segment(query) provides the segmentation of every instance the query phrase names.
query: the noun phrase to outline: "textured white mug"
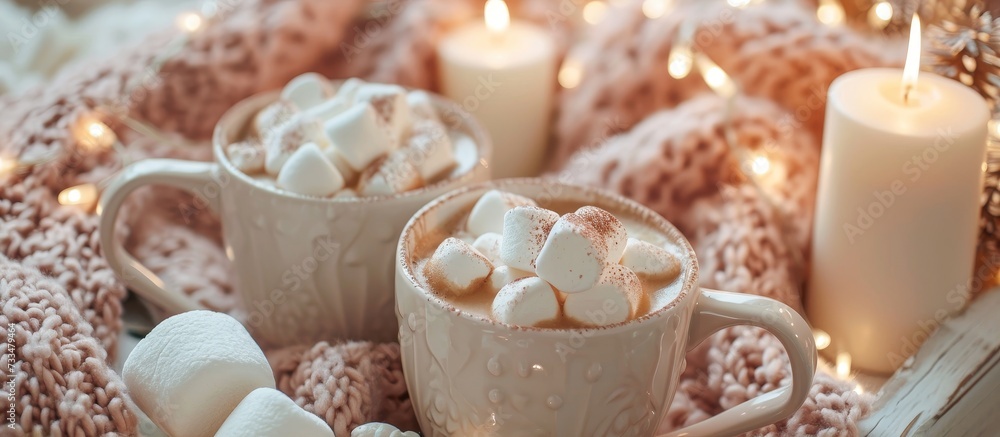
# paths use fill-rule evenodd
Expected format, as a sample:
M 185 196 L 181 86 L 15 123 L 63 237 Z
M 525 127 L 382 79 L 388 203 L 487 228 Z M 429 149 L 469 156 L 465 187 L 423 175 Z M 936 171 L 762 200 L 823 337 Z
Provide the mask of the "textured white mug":
M 653 436 L 673 396 L 685 364 L 685 353 L 717 330 L 734 325 L 753 325 L 767 329 L 780 340 L 789 355 L 793 375 L 791 385 L 761 395 L 694 426 L 667 435 L 674 436 L 722 436 L 743 433 L 787 418 L 802 405 L 810 390 L 816 363 L 816 351 L 810 328 L 800 315 L 782 303 L 764 297 L 699 289 L 698 266 L 691 245 L 670 223 L 649 209 L 615 194 L 538 179 L 508 179 L 452 191 L 420 209 L 403 229 L 397 253 L 396 304 L 403 366 L 409 391 L 424 436 Z M 548 329 L 509 326 L 455 308 L 426 289 L 414 274 L 415 252 L 426 251 L 426 240 L 437 238 L 485 192 L 493 187 L 533 198 L 542 206 L 553 200 L 581 205 L 594 205 L 637 220 L 668 237 L 683 252 L 680 293 L 674 300 L 632 321 L 601 328 L 575 329 Z
M 277 99 L 276 91 L 247 98 L 229 110 L 217 124 L 213 139 L 214 163 L 149 158 L 129 166 L 109 184 L 101 199 L 100 237 L 106 258 L 128 287 L 169 315 L 203 307 L 181 292 L 167 287 L 157 276 L 126 252 L 114 236 L 117 213 L 128 194 L 140 186 L 155 184 L 170 185 L 195 193 L 204 206 L 220 214 L 226 253 L 233 263 L 237 289 L 243 300 L 247 325 L 258 341 L 270 346 L 314 343 L 318 341 L 342 339 L 392 341 L 397 336 L 393 308 L 393 276 L 394 252 L 400 231 L 411 215 L 428 201 L 454 188 L 489 179 L 490 141 L 476 121 L 455 104 L 435 96 L 433 102 L 450 130 L 467 135 L 473 141 L 453 177 L 425 187 L 395 195 L 348 198 L 321 198 L 305 196 L 265 186 L 233 167 L 224 153 L 225 146 L 242 138 L 254 113 Z

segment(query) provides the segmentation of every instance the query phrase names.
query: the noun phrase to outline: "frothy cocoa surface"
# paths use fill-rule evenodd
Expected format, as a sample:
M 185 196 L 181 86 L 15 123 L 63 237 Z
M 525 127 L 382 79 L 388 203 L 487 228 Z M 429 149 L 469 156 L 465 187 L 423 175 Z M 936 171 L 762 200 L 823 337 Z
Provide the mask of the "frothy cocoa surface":
M 489 280 L 478 290 L 465 296 L 456 297 L 444 290 L 438 290 L 431 282 L 424 272 L 428 260 L 440 243 L 447 237 L 468 238 L 473 237 L 462 230 L 472 206 L 466 209 L 440 228 L 424 234 L 425 239 L 414 247 L 412 270 L 421 286 L 429 290 L 459 310 L 492 320 L 491 307 L 495 295 L 489 290 Z M 635 314 L 637 318 L 668 305 L 680 294 L 685 275 L 683 271 L 673 279 L 661 280 L 640 277 L 645 297 Z M 620 211 L 608 211 L 624 225 L 630 237 L 639 239 L 663 247 L 680 261 L 685 258 L 681 249 L 670 242 L 667 237 L 650 226 Z M 556 319 L 538 324 L 537 328 L 558 329 L 573 329 L 590 327 L 561 315 Z M 587 205 L 575 202 L 550 202 L 541 206 L 562 215 L 575 212 L 579 208 Z M 560 292 L 558 296 L 561 304 L 565 298 L 565 294 Z M 611 232 L 597 226 L 597 232 Z M 594 220 L 596 215 L 587 218 Z

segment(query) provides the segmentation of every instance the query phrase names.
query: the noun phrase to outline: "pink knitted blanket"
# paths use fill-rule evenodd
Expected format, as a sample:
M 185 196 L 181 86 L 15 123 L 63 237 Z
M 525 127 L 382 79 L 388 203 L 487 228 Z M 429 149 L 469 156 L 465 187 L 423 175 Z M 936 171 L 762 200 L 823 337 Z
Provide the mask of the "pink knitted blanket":
M 319 71 L 331 77 L 355 76 L 435 90 L 434 44 L 445 30 L 478 12 L 481 3 L 462 0 L 390 0 L 388 14 L 358 19 L 370 5 L 363 0 L 222 0 L 220 19 L 201 32 L 154 77 L 145 66 L 171 39 L 172 30 L 157 34 L 112 58 L 80 66 L 17 98 L 0 98 L 0 156 L 28 157 L 60 150 L 59 158 L 7 177 L 0 187 L 0 290 L 3 298 L 0 325 L 14 324 L 15 352 L 1 358 L 14 360 L 16 434 L 63 435 L 137 434 L 137 415 L 119 376 L 110 369 L 119 336 L 125 290 L 100 254 L 95 214 L 56 203 L 59 190 L 81 182 L 97 181 L 119 168 L 119 158 L 111 152 L 90 150 L 75 142 L 69 129 L 77 117 L 102 104 L 115 104 L 165 131 L 191 139 L 206 139 L 218 118 L 230 105 L 252 94 L 277 87 L 303 71 Z M 645 203 L 679 225 L 697 247 L 705 286 L 771 296 L 797 307 L 803 279 L 798 254 L 807 253 L 822 115 L 822 99 L 829 81 L 846 70 L 889 62 L 848 30 L 822 28 L 808 12 L 789 4 L 757 6 L 741 11 L 693 5 L 708 12 L 698 44 L 739 81 L 747 95 L 739 98 L 734 122 L 740 142 L 753 149 L 772 147 L 784 155 L 786 180 L 769 187 L 776 209 L 743 180 L 722 136 L 720 99 L 699 93 L 705 89 L 697 77 L 674 81 L 666 75 L 666 54 L 684 10 L 656 21 L 644 19 L 635 0 L 587 33 L 571 49 L 585 63 L 584 81 L 558 102 L 553 170 L 568 165 L 559 178 L 609 188 Z M 267 351 L 281 390 L 344 435 L 361 423 L 381 419 L 413 430 L 415 423 L 400 369 L 396 344 L 348 343 Z M 180 191 L 152 188 L 137 192 L 124 212 L 122 234 L 128 248 L 164 279 L 214 309 L 240 314 L 215 218 Z M 663 429 L 696 422 L 789 382 L 788 363 L 777 340 L 755 328 L 730 328 L 718 334 L 688 355 L 688 367 Z M 870 407 L 871 397 L 854 394 L 851 384 L 820 373 L 805 405 L 791 418 L 753 434 L 852 435 Z M 569 47 L 567 8 L 583 2 L 527 0 L 511 2 L 513 14 L 545 23 Z M 140 137 L 115 124 L 133 159 L 151 156 L 209 160 L 208 147 L 178 147 Z M 141 80 L 141 88 L 124 96 L 127 82 Z

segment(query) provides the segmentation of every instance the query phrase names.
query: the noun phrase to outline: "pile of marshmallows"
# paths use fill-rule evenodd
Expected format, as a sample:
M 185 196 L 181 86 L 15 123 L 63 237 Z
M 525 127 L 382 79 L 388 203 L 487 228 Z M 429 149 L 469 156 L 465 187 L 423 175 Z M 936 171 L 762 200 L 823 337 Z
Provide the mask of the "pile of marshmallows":
M 641 279 L 663 281 L 672 280 L 678 276 L 680 267 L 676 257 L 662 247 L 628 236 L 625 226 L 612 213 L 593 206 L 586 206 L 560 217 L 556 212 L 539 207 L 532 199 L 492 189 L 479 199 L 467 217 L 466 228 L 473 243 L 450 236 L 440 244 L 425 265 L 424 272 L 432 289 L 454 297 L 466 296 L 478 292 L 493 293 L 491 316 L 497 321 L 516 326 L 537 326 L 563 318 L 583 326 L 604 326 L 632 319 L 647 298 Z
M 410 92 L 397 85 L 367 83 L 358 79 L 349 79 L 336 89 L 323 77 L 315 73 L 306 73 L 290 81 L 283 89 L 279 100 L 255 114 L 246 140 L 228 145 L 225 151 L 230 161 L 241 171 L 250 175 L 263 173 L 276 178 L 276 186 L 300 194 L 319 197 L 393 194 L 419 188 L 448 174 L 457 164 L 448 131 L 438 116 L 429 94 L 421 91 Z
M 322 419 L 300 407 L 286 395 L 276 390 L 273 373 L 262 351 L 242 325 L 230 316 L 209 311 L 189 311 L 164 320 L 139 342 L 127 358 L 122 371 L 124 381 L 132 398 L 140 409 L 164 432 L 173 437 L 247 437 L 281 437 L 289 435 L 305 437 L 334 437 L 334 433 Z M 355 429 L 351 437 L 396 436 L 416 436 L 410 433 L 401 433 L 385 424 L 370 424 Z

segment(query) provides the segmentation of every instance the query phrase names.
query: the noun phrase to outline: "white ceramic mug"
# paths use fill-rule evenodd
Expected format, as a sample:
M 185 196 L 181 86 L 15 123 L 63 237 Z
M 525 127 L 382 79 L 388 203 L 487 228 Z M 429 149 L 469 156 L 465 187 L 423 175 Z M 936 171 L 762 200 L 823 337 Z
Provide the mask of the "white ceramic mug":
M 801 406 L 810 391 L 816 363 L 816 351 L 810 328 L 800 315 L 778 301 L 758 296 L 705 290 L 698 287 L 698 265 L 691 245 L 670 223 L 649 209 L 615 194 L 538 179 L 508 179 L 452 191 L 420 209 L 404 228 L 397 252 L 396 304 L 403 365 L 409 392 L 424 436 L 516 435 L 521 436 L 651 436 L 660 424 L 676 390 L 685 362 L 685 353 L 714 332 L 733 325 L 753 325 L 767 329 L 780 340 L 789 355 L 793 374 L 792 384 L 761 395 L 705 421 L 668 435 L 719 436 L 743 433 L 787 418 Z M 552 199 L 583 205 L 593 205 L 634 218 L 666 236 L 683 254 L 679 297 L 626 324 L 600 328 L 576 329 L 546 329 L 508 326 L 455 308 L 423 287 L 414 274 L 415 251 L 426 251 L 426 238 L 437 238 L 487 190 L 495 188 L 533 198 L 543 207 Z
M 117 212 L 128 194 L 142 185 L 159 184 L 175 186 L 192 192 L 221 217 L 225 249 L 234 266 L 237 288 L 247 313 L 246 323 L 257 340 L 269 346 L 314 343 L 318 341 L 342 339 L 393 341 L 397 337 L 393 311 L 393 255 L 401 228 L 416 210 L 434 198 L 457 187 L 489 179 L 490 141 L 476 121 L 455 104 L 435 96 L 434 104 L 451 131 L 462 133 L 472 140 L 461 146 L 471 150 L 455 150 L 461 162 L 450 178 L 428 186 L 395 195 L 348 198 L 321 198 L 305 196 L 262 185 L 234 167 L 225 155 L 224 146 L 243 138 L 249 121 L 256 112 L 277 99 L 276 91 L 251 97 L 232 107 L 218 122 L 213 138 L 214 163 L 149 158 L 127 167 L 109 185 L 101 197 L 100 235 L 106 258 L 128 287 L 169 314 L 203 308 L 187 296 L 164 285 L 163 281 L 133 258 L 114 237 Z

